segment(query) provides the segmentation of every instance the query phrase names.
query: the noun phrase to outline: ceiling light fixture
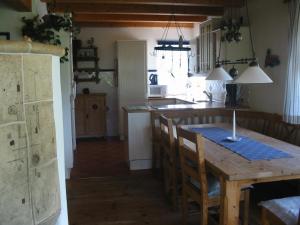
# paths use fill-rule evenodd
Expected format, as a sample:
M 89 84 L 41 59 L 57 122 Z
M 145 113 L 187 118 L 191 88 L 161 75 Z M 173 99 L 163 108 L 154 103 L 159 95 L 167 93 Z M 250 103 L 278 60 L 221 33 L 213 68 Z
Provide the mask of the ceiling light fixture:
M 174 13 L 171 17 L 171 20 L 169 21 L 164 29 L 162 37 L 160 41 L 157 42 L 158 46 L 157 46 L 153 49 L 156 51 L 162 50 L 173 51 L 190 51 L 191 49 L 192 48 L 186 46 L 190 44 L 189 43 L 188 41 L 185 41 L 183 33 L 180 26 L 181 25 L 176 22 L 176 20 Z M 178 41 L 171 41 L 167 40 L 168 33 L 171 26 L 172 22 L 174 22 L 178 36 Z
M 270 78 L 260 67 L 257 60 L 254 48 L 253 39 L 251 28 L 251 25 L 249 16 L 248 1 L 246 0 L 246 8 L 249 26 L 250 42 L 251 42 L 252 52 L 252 60 L 249 64 L 249 67 L 239 76 L 237 78 L 234 82 L 235 83 L 242 83 L 246 84 L 257 83 L 273 83 L 273 82 Z

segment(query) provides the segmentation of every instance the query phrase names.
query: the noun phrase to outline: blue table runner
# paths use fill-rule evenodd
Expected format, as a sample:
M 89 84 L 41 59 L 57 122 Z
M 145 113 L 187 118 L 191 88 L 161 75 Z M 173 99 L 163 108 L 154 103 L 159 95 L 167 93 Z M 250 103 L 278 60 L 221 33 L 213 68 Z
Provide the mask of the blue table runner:
M 268 145 L 264 144 L 260 142 L 247 137 L 238 135 L 242 140 L 235 142 L 230 141 L 225 138 L 232 136 L 232 132 L 221 128 L 213 127 L 208 128 L 190 128 L 193 132 L 199 133 L 204 137 L 210 140 L 243 157 L 250 161 L 261 160 L 268 160 L 284 158 L 292 158 L 292 156 L 286 153 Z

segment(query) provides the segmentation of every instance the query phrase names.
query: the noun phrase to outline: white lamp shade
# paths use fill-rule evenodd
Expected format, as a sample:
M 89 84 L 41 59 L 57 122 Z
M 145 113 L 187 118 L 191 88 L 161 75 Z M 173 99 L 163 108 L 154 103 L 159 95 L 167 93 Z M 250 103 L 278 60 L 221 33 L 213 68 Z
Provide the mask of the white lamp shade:
M 248 84 L 269 83 L 273 83 L 273 82 L 267 74 L 256 64 L 251 66 L 251 64 L 240 76 L 239 75 L 235 81 L 234 79 L 234 83 Z
M 221 66 L 217 65 L 208 76 L 207 78 L 206 76 L 206 80 L 214 80 L 229 81 L 233 80 L 232 78 Z

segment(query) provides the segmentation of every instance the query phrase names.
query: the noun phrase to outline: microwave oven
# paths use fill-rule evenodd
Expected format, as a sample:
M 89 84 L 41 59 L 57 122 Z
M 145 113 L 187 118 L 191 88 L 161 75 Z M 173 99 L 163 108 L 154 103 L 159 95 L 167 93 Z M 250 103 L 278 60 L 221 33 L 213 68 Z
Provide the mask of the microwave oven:
M 148 85 L 148 97 L 165 97 L 167 94 L 167 85 Z

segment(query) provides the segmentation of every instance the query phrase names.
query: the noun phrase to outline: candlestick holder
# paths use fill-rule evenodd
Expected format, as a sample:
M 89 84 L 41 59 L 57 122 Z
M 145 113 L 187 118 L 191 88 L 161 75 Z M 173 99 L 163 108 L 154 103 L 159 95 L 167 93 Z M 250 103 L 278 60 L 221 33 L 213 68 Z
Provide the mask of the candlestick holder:
M 237 137 L 230 136 L 225 139 L 232 142 L 237 142 L 241 140 L 242 138 L 235 136 Z
M 234 109 L 233 112 L 233 119 L 232 123 L 233 125 L 233 129 L 232 136 L 227 137 L 226 139 L 232 142 L 237 142 L 241 140 L 241 138 L 236 136 L 236 114 Z

